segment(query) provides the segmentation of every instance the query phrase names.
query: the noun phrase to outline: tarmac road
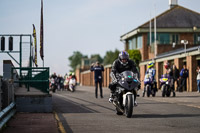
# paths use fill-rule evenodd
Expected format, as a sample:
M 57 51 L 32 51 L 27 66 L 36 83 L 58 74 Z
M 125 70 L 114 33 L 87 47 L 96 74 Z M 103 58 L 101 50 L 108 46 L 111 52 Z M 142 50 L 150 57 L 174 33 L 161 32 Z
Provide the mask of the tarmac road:
M 63 125 L 64 129 L 67 133 L 107 133 L 125 133 L 123 132 L 132 133 L 158 133 L 162 132 L 163 133 L 167 132 L 174 133 L 200 133 L 200 93 L 190 92 L 177 93 L 177 97 L 162 98 L 159 91 L 156 97 L 137 97 L 138 106 L 134 108 L 133 114 L 132 118 L 127 118 L 123 115 L 119 116 L 115 114 L 115 108 L 112 104 L 108 102 L 109 92 L 108 88 L 103 88 L 104 94 L 104 98 L 102 99 L 100 98 L 96 99 L 94 93 L 94 87 L 82 87 L 78 86 L 75 92 L 72 93 L 68 91 L 58 91 L 53 94 L 53 107 Z

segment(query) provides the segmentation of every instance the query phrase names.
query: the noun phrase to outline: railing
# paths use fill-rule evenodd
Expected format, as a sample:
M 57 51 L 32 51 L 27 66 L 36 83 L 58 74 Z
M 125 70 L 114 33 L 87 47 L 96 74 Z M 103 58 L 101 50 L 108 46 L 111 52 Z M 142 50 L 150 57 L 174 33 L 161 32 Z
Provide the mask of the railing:
M 16 83 L 20 83 L 20 85 L 24 84 L 26 87 L 28 92 L 29 90 L 30 92 L 30 86 L 42 91 L 42 92 L 49 93 L 49 67 L 38 67 L 34 68 L 30 67 L 16 67 L 12 68 L 12 73 L 14 69 L 18 69 L 21 70 L 21 71 L 26 73 L 26 75 L 19 78 L 19 81 L 13 81 Z
M 16 112 L 14 98 L 14 89 L 13 84 L 12 82 L 7 80 L 2 80 L 0 77 L 0 133 L 2 128 L 6 123 L 15 113 Z

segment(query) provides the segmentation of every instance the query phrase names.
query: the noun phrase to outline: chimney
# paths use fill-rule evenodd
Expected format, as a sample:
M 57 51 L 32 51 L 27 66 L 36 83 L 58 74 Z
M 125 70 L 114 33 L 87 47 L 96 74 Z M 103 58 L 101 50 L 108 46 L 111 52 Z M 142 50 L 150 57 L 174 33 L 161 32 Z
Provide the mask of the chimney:
M 173 7 L 178 5 L 178 0 L 169 0 L 169 3 L 170 9 L 173 8 Z

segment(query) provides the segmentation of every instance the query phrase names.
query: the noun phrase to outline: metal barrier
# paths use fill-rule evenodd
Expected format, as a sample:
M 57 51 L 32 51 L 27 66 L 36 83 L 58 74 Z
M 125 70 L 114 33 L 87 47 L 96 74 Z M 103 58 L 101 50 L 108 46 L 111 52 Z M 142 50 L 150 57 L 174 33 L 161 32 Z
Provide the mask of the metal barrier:
M 12 82 L 7 80 L 2 80 L 1 83 L 1 98 L 0 96 L 1 100 L 0 98 L 1 102 L 1 106 L 2 104 L 1 109 L 7 108 L 6 107 L 12 102 L 14 102 L 14 87 Z
M 2 79 L 0 77 L 0 112 L 2 108 Z
M 13 102 L 4 109 L 0 112 L 0 131 L 1 129 L 8 121 L 15 113 L 16 111 L 15 107 L 15 103 Z
M 49 67 L 35 67 L 37 68 L 29 67 L 16 67 L 12 68 L 12 73 L 14 69 L 18 69 L 22 72 L 24 72 L 27 74 L 25 75 L 20 77 L 19 80 L 20 81 L 14 81 L 14 83 L 20 83 L 20 85 L 24 84 L 27 88 L 27 91 L 30 91 L 29 87 L 32 86 L 30 87 L 35 87 L 37 89 L 43 91 L 41 92 L 49 93 Z
M 14 89 L 12 81 L 4 80 L 0 79 L 0 131 L 3 126 L 15 113 L 16 112 L 14 98 Z

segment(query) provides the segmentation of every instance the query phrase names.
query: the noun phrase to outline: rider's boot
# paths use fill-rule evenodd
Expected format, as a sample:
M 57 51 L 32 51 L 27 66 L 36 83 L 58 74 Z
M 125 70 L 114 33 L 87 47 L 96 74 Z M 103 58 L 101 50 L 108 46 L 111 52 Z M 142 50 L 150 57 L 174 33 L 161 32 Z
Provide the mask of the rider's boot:
M 110 94 L 109 101 L 111 104 L 113 102 L 113 98 L 114 98 L 112 91 Z
M 134 105 L 134 106 L 138 106 L 137 102 L 135 100 Z

